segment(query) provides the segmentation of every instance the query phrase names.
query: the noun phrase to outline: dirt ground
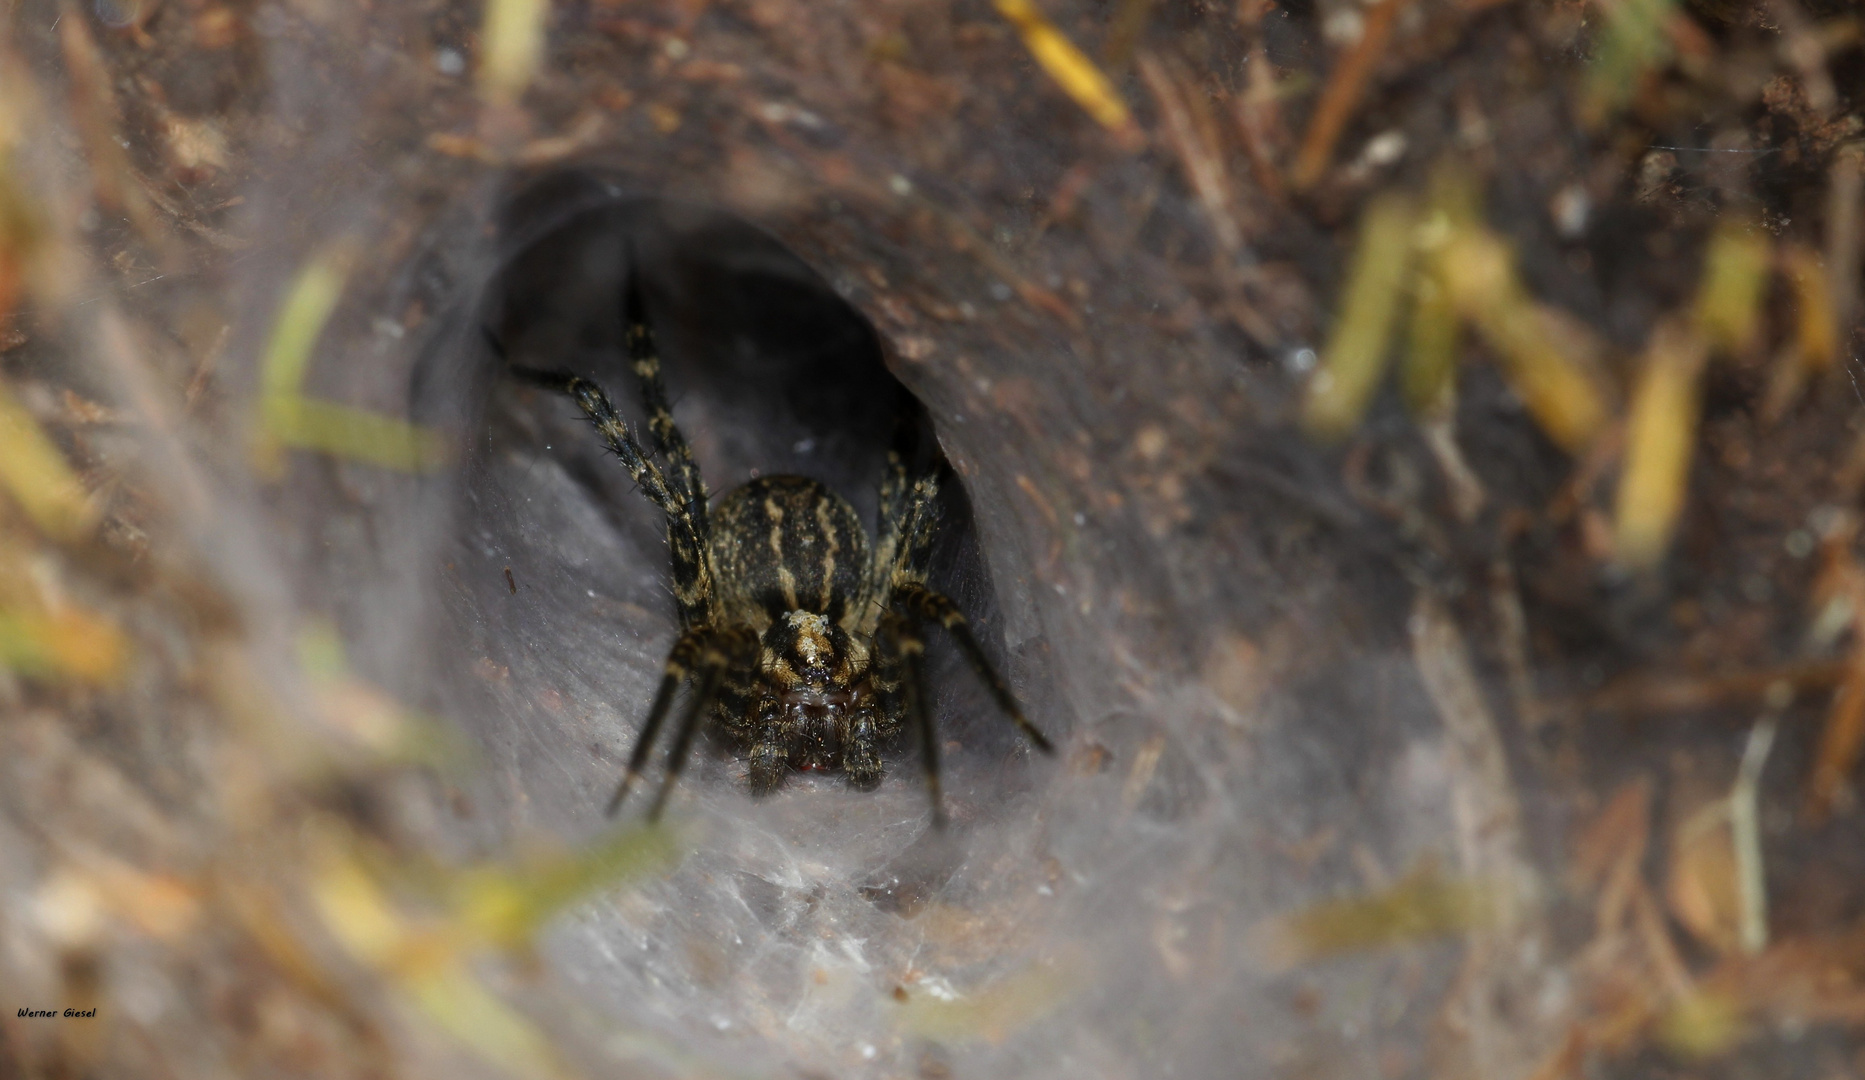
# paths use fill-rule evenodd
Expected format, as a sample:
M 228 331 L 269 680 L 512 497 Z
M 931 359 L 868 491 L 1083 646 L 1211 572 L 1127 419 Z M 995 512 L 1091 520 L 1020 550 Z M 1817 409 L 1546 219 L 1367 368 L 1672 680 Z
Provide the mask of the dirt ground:
M 1855 793 L 1865 732 L 1865 363 L 1865 18 L 1846 0 L 1425 0 L 673 2 L 14 0 L 0 26 L 0 1076 L 684 1076 L 1845 1077 L 1865 1076 L 1865 814 Z M 658 253 L 643 263 L 679 417 L 717 493 L 763 471 L 815 472 L 871 508 L 873 413 L 899 382 L 923 404 L 964 487 L 943 572 L 1058 753 L 1045 759 L 1005 732 L 952 654 L 932 653 L 954 826 L 933 832 L 909 746 L 871 795 L 813 777 L 753 802 L 731 746 L 710 746 L 664 828 L 601 817 L 674 632 L 659 523 L 567 404 L 506 380 L 481 326 L 523 308 L 545 349 L 626 397 L 605 281 L 576 260 L 624 236 Z

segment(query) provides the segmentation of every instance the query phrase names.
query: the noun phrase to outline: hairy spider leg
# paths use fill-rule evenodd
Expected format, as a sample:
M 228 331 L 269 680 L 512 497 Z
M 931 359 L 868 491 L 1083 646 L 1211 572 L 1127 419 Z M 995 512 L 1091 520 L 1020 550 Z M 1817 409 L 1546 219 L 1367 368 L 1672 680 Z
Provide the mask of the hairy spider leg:
M 644 770 L 655 740 L 680 684 L 685 681 L 698 654 L 702 636 L 695 632 L 686 632 L 677 640 L 665 663 L 664 672 L 644 725 L 633 748 L 623 777 L 605 810 L 607 816 L 614 816 Z
M 932 810 L 933 828 L 943 828 L 946 823 L 940 778 L 939 746 L 930 708 L 926 699 L 923 665 L 924 642 L 914 626 L 912 618 L 898 611 L 890 611 L 884 621 L 883 632 L 900 664 L 899 690 L 909 719 L 919 735 L 923 769 Z
M 895 577 L 902 564 L 903 529 L 909 524 L 911 502 L 916 494 L 916 485 L 910 476 L 908 462 L 922 456 L 926 438 L 921 421 L 911 410 L 902 410 L 897 416 L 879 490 L 876 530 L 871 562 L 857 625 L 860 633 L 872 640 L 887 606 Z M 928 503 L 936 491 L 936 479 L 934 489 L 926 495 Z M 929 535 L 922 544 L 930 549 Z
M 949 597 L 914 582 L 902 582 L 897 585 L 895 592 L 896 601 L 919 617 L 939 623 L 948 633 L 985 684 L 1000 708 L 1017 726 L 1036 748 L 1045 753 L 1053 753 L 1053 745 L 1025 716 L 1011 691 L 984 653 L 964 616 Z
M 736 661 L 743 661 L 746 648 L 756 648 L 756 636 L 746 632 L 732 632 L 724 635 L 708 634 L 698 661 L 694 689 L 686 708 L 673 746 L 669 752 L 665 776 L 648 815 L 649 822 L 658 820 L 684 768 L 702 720 L 711 706 L 723 674 Z
M 701 667 L 692 698 L 689 702 L 673 746 L 669 753 L 666 770 L 662 783 L 648 814 L 649 822 L 658 821 L 683 768 L 703 715 L 718 684 L 721 665 L 706 664 Z
M 781 723 L 780 710 L 773 702 L 765 702 L 750 729 L 748 760 L 750 789 L 754 795 L 764 795 L 776 789 L 782 781 L 789 758 L 789 730 Z
M 648 498 L 666 513 L 669 545 L 674 569 L 675 597 L 683 633 L 670 653 L 659 689 L 622 779 L 606 811 L 616 813 L 643 768 L 679 685 L 698 669 L 697 687 L 679 728 L 665 779 L 649 816 L 657 818 L 687 757 L 699 720 L 713 699 L 727 660 L 706 628 L 712 625 L 713 590 L 705 542 L 704 502 L 670 480 L 637 443 L 601 386 L 567 372 L 535 369 L 513 364 L 510 369 L 524 381 L 566 394 L 575 401 Z
M 891 582 L 890 604 L 919 618 L 937 622 L 947 631 L 992 695 L 999 707 L 1037 748 L 1046 753 L 1053 752 L 1052 744 L 1024 715 L 1018 702 L 981 648 L 964 615 L 951 599 L 925 585 L 925 563 L 929 556 L 937 517 L 938 476 L 934 471 L 915 481 L 905 501 L 906 507 L 900 527 L 901 545 L 898 567 Z
M 713 581 L 706 553 L 710 534 L 707 490 L 690 448 L 674 419 L 664 381 L 657 345 L 647 316 L 645 299 L 631 246 L 628 259 L 630 269 L 624 295 L 625 334 L 631 366 L 637 378 L 641 399 L 655 443 L 669 464 L 671 486 L 683 502 L 680 527 L 669 517 L 669 541 L 674 563 L 675 592 L 683 631 L 711 623 L 715 614 L 711 604 Z M 693 541 L 691 547 L 682 542 L 681 533 L 689 533 Z
M 881 538 L 876 547 L 890 551 L 892 567 L 876 566 L 876 579 L 886 583 L 881 610 L 872 614 L 883 637 L 891 641 L 900 671 L 877 670 L 877 690 L 892 678 L 910 720 L 919 727 L 927 783 L 934 802 L 935 825 L 943 822 L 936 734 L 924 687 L 923 666 L 924 643 L 917 629 L 921 620 L 937 621 L 953 639 L 1000 707 L 1039 751 L 1053 753 L 1052 744 L 1025 716 L 1007 685 L 985 655 L 961 612 L 949 598 L 929 588 L 924 580 L 938 514 L 938 466 L 909 483 L 899 447 L 889 455 L 889 469 L 883 480 Z
M 884 773 L 884 768 L 880 754 L 880 745 L 884 738 L 882 726 L 871 706 L 859 710 L 848 720 L 841 740 L 842 752 L 841 766 L 851 785 L 864 790 L 878 786 Z
M 703 501 L 690 499 L 673 483 L 634 438 L 604 391 L 594 382 L 561 370 L 545 370 L 510 364 L 513 373 L 528 383 L 566 394 L 574 400 L 646 496 L 667 514 L 667 533 L 674 574 L 674 592 L 680 624 L 683 631 L 714 624 L 714 590 L 707 550 Z
M 665 474 L 636 441 L 605 392 L 595 383 L 563 370 L 537 369 L 513 363 L 508 366 L 513 374 L 527 383 L 564 394 L 576 403 L 648 498 L 672 517 L 684 513 L 686 501 L 677 497 Z
M 675 423 L 665 386 L 656 342 L 647 316 L 638 274 L 630 270 L 624 300 L 625 335 L 632 368 L 638 379 L 642 401 L 657 447 L 669 462 L 675 493 L 683 495 L 702 539 L 707 533 L 707 492 L 689 445 Z M 634 264 L 631 250 L 629 264 Z

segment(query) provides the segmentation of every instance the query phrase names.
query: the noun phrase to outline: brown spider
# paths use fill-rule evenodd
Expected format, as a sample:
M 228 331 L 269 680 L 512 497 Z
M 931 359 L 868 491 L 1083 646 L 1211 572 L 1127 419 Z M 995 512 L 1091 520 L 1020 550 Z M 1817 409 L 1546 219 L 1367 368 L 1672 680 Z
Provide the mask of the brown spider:
M 685 763 L 702 717 L 710 707 L 717 722 L 749 752 L 751 790 L 761 795 L 780 784 L 786 768 L 843 770 L 856 787 L 873 788 L 882 778 L 880 748 L 910 720 L 918 729 L 935 824 L 943 824 L 937 743 L 923 685 L 921 622 L 929 619 L 945 627 L 1002 709 L 1040 751 L 1052 752 L 1051 743 L 1028 721 L 951 599 L 927 586 L 925 574 L 937 524 L 941 458 L 918 476 L 910 476 L 902 446 L 891 449 L 880 491 L 877 537 L 872 541 L 849 503 L 817 481 L 801 476 L 763 476 L 726 493 L 713 508 L 687 442 L 673 421 L 639 287 L 631 273 L 625 293 L 628 350 L 662 466 L 637 442 L 599 385 L 570 373 L 511 365 L 517 377 L 572 397 L 647 497 L 666 514 L 680 632 L 624 776 L 606 810 L 613 816 L 641 774 L 680 686 L 693 683 L 649 818 L 657 820 Z

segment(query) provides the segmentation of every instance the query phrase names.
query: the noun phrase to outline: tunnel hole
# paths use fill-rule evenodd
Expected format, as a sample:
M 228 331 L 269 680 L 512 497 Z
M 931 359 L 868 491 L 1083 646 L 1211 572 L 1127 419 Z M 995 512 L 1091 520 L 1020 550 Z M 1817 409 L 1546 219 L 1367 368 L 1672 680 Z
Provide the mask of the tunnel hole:
M 602 174 L 569 171 L 530 181 L 506 200 L 498 219 L 498 265 L 471 317 L 481 328 L 471 385 L 480 400 L 466 421 L 471 449 L 459 496 L 447 620 L 472 629 L 452 665 L 494 675 L 469 681 L 449 705 L 506 772 L 504 802 L 580 833 L 596 821 L 639 732 L 676 627 L 664 517 L 643 495 L 570 400 L 510 378 L 506 365 L 567 370 L 603 386 L 632 430 L 646 431 L 637 379 L 628 366 L 622 298 L 631 269 L 639 278 L 676 420 L 689 441 L 716 508 L 724 494 L 759 476 L 806 475 L 850 501 L 872 538 L 887 447 L 902 416 L 925 435 L 920 455 L 930 461 L 932 426 L 924 408 L 889 370 L 880 334 L 823 277 L 768 233 L 722 210 L 638 195 Z M 941 745 L 947 804 L 960 823 L 1004 813 L 1033 782 L 1020 739 L 950 641 L 928 625 L 928 685 Z M 682 783 L 688 798 L 751 815 L 827 796 L 847 810 L 823 810 L 834 820 L 881 822 L 897 832 L 927 809 L 916 738 L 906 730 L 885 751 L 887 776 L 876 793 L 848 792 L 840 776 L 787 775 L 784 791 L 754 804 L 744 794 L 743 747 L 709 729 Z M 950 474 L 940 493 L 940 526 L 929 579 L 965 612 L 994 662 L 1022 687 L 1030 650 L 1006 657 L 997 598 L 962 483 Z M 670 735 L 663 730 L 648 782 L 658 784 Z

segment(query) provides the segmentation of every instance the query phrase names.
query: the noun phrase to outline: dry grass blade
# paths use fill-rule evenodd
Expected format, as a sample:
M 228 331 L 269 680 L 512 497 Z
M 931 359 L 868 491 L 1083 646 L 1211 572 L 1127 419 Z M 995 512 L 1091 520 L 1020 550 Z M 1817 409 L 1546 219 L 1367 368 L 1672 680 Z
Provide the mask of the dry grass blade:
M 1234 112 L 1244 148 L 1250 160 L 1252 175 L 1265 194 L 1278 203 L 1286 202 L 1285 186 L 1275 160 L 1288 138 L 1281 122 L 1275 74 L 1262 43 L 1254 44 L 1246 64 L 1247 85 L 1243 93 L 1234 98 Z
M 1407 624 L 1413 663 L 1442 728 L 1441 748 L 1450 780 L 1451 834 L 1462 882 L 1476 891 L 1462 899 L 1468 945 L 1462 974 L 1447 994 L 1444 1006 L 1465 1028 L 1459 1052 L 1470 1075 L 1524 1075 L 1559 1035 L 1545 1019 L 1526 1020 L 1499 1003 L 1536 996 L 1548 986 L 1544 964 L 1549 934 L 1537 910 L 1535 876 L 1527 855 L 1520 798 L 1506 757 L 1501 731 L 1490 708 L 1465 635 L 1445 601 L 1425 587 L 1417 591 Z
M 1762 413 L 1770 423 L 1778 421 L 1798 399 L 1809 380 L 1832 367 L 1837 357 L 1839 325 L 1830 275 L 1820 256 L 1804 245 L 1792 242 L 1782 245 L 1779 258 L 1781 271 L 1787 280 L 1793 299 L 1792 336 L 1773 361 L 1773 370 Z
M 1594 892 L 1596 933 L 1571 970 L 1582 980 L 1574 999 L 1579 1006 L 1565 1040 L 1546 1055 L 1532 1075 L 1540 1080 L 1581 1075 L 1589 1054 L 1630 1054 L 1653 1040 L 1685 1056 L 1707 1056 L 1727 1050 L 1747 1032 L 1742 1002 L 1719 987 L 1696 980 L 1676 945 L 1643 871 L 1649 831 L 1652 782 L 1643 776 L 1623 784 L 1584 830 L 1569 867 L 1573 883 Z M 1710 883 L 1733 888 L 1727 847 L 1726 800 L 1717 799 L 1680 832 L 1679 841 L 1720 841 Z M 1687 876 L 1706 868 L 1694 855 L 1673 843 L 1673 893 L 1680 860 Z
M 1731 829 L 1728 799 L 1719 796 L 1695 807 L 1677 827 L 1670 843 L 1667 861 L 1666 899 L 1672 916 L 1700 944 L 1718 953 L 1730 953 L 1738 945 L 1741 901 L 1737 860 Z
M 1470 466 L 1456 438 L 1453 415 L 1446 413 L 1420 417 L 1419 432 L 1433 458 L 1437 463 L 1448 487 L 1453 511 L 1458 521 L 1469 524 L 1476 520 L 1488 498 L 1480 478 Z
M 1746 744 L 1737 779 L 1729 796 L 1731 829 L 1736 861 L 1740 907 L 1738 939 L 1743 951 L 1752 955 L 1766 948 L 1768 940 L 1767 901 L 1760 826 L 1759 793 L 1760 778 L 1776 734 L 1777 721 L 1771 714 L 1756 723 Z
M 1291 176 L 1291 185 L 1298 189 L 1310 187 L 1325 174 L 1337 142 L 1359 104 L 1374 69 L 1383 57 L 1398 15 L 1408 0 L 1380 0 L 1367 10 L 1361 36 L 1335 66 L 1304 137 Z
M 1567 872 L 1577 886 L 1588 889 L 1610 888 L 1614 879 L 1626 872 L 1627 866 L 1635 875 L 1643 860 L 1649 836 L 1652 785 L 1649 778 L 1641 776 L 1623 783 L 1576 839 Z M 1616 925 L 1616 920 L 1608 920 L 1609 925 Z
M 1169 141 L 1206 212 L 1221 246 L 1228 252 L 1238 251 L 1244 235 L 1235 211 L 1231 179 L 1210 113 L 1195 87 L 1188 87 L 1169 61 L 1147 53 L 1139 59 L 1139 69 L 1160 110 Z
M 1865 633 L 1861 633 L 1859 620 L 1865 613 L 1865 571 L 1851 550 L 1858 530 L 1857 519 L 1848 515 L 1840 526 L 1831 529 L 1824 543 L 1826 565 L 1815 590 L 1825 609 L 1840 606 L 1853 635 L 1844 675 L 1821 733 L 1806 801 L 1806 815 L 1815 822 L 1824 821 L 1841 801 L 1850 801 L 1851 779 L 1865 744 Z
M 1793 334 L 1776 358 L 1762 413 L 1767 422 L 1778 422 L 1797 401 L 1808 383 L 1820 373 L 1831 369 L 1855 318 L 1860 280 L 1861 204 L 1865 191 L 1865 144 L 1850 144 L 1837 151 L 1828 173 L 1824 259 L 1802 243 L 1790 242 L 1782 244 L 1778 261 L 1793 294 Z M 1842 483 L 1852 487 L 1864 463 L 1847 467 Z M 1865 463 L 1864 442 L 1855 448 L 1855 461 Z
M 1496 646 L 1502 657 L 1516 722 L 1525 731 L 1532 733 L 1540 730 L 1550 718 L 1549 712 L 1537 690 L 1528 619 L 1521 592 L 1520 581 L 1514 562 L 1506 553 L 1499 552 L 1492 560 L 1488 580 L 1489 607 L 1496 626 Z
M 1799 400 L 1810 380 L 1832 367 L 1837 353 L 1837 321 L 1828 273 L 1820 257 L 1802 245 L 1791 242 L 1783 245 L 1778 260 L 1794 299 L 1791 324 L 1792 334 L 1772 360 L 1770 379 L 1760 412 L 1766 424 L 1777 424 Z
M 142 189 L 131 180 L 135 176 L 118 130 L 119 119 L 111 75 L 88 28 L 91 22 L 72 4 L 64 4 L 63 16 L 57 20 L 58 34 L 70 80 L 73 108 L 84 143 L 98 202 L 125 214 L 145 238 L 156 239 L 162 235 Z
M 1586 708 L 1630 715 L 1690 711 L 1752 704 L 1778 693 L 1785 693 L 1790 700 L 1799 693 L 1831 689 L 1843 680 L 1847 667 L 1843 662 L 1810 661 L 1760 670 L 1704 675 L 1657 675 L 1640 673 L 1613 681 L 1585 701 Z
M 1480 683 L 1465 635 L 1444 602 L 1423 588 L 1417 593 L 1408 623 L 1413 662 L 1443 728 L 1444 744 L 1458 779 L 1456 837 L 1461 867 L 1467 875 L 1487 880 L 1505 891 L 1497 896 L 1503 923 L 1512 925 L 1519 922 L 1529 890 L 1529 871 L 1522 851 L 1521 812 L 1498 727 Z
M 4 139 L 0 139 L 0 319 L 11 315 L 24 290 L 29 266 L 40 246 L 42 231 L 35 212 L 11 169 L 10 153 Z M 0 82 L 0 94 L 5 90 L 4 82 Z M 5 60 L 4 54 L 0 54 L 0 62 Z
M 1865 239 L 1860 205 L 1865 199 L 1865 143 L 1853 143 L 1841 149 L 1835 156 L 1829 172 L 1826 212 L 1826 263 L 1835 339 L 1843 341 L 1850 335 L 1857 310 L 1860 285 L 1860 251 Z

